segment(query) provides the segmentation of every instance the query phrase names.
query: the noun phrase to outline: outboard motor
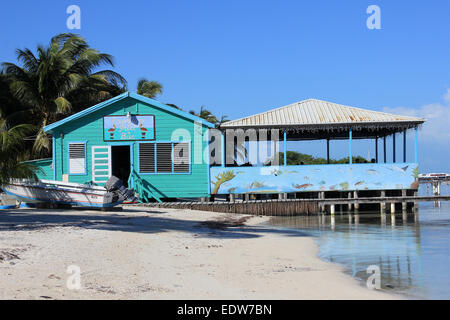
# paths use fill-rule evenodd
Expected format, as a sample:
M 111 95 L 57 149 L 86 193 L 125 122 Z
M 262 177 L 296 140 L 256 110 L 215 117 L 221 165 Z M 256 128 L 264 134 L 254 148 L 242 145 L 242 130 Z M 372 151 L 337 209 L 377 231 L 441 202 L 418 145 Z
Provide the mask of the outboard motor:
M 138 200 L 135 196 L 133 191 L 128 189 L 124 186 L 122 181 L 118 178 L 114 176 L 111 176 L 105 184 L 105 189 L 109 192 L 110 192 L 112 197 L 111 201 L 114 202 L 119 202 L 128 201 L 132 202 Z

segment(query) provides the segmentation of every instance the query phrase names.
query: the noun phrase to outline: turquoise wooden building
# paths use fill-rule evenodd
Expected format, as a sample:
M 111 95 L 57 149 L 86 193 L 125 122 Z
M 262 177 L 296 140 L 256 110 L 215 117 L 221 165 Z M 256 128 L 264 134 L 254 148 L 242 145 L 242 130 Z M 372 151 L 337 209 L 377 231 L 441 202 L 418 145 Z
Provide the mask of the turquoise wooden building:
M 35 164 L 43 169 L 38 178 L 79 183 L 94 183 L 102 186 L 111 175 L 119 177 L 127 186 L 136 190 L 142 200 L 187 197 L 207 197 L 210 193 L 209 164 L 193 156 L 208 147 L 208 128 L 215 127 L 203 119 L 134 93 L 127 92 L 116 97 L 82 111 L 45 127 L 44 131 L 53 137 L 51 163 L 47 160 L 35 161 Z
M 198 117 L 134 93 L 128 92 L 47 126 L 43 129 L 53 137 L 52 159 L 34 160 L 34 164 L 42 169 L 38 178 L 68 182 L 104 184 L 111 175 L 117 176 L 130 188 L 135 189 L 141 201 L 158 200 L 170 198 L 197 198 L 238 194 L 281 195 L 299 197 L 310 192 L 318 192 L 324 197 L 328 193 L 336 197 L 336 193 L 375 191 L 379 192 L 390 191 L 415 192 L 418 187 L 418 129 L 426 120 L 419 118 L 389 114 L 311 99 L 273 110 L 224 123 L 218 130 L 211 130 L 214 125 Z M 318 165 L 287 165 L 287 141 L 320 140 L 326 141 L 327 164 Z M 357 139 L 374 139 L 374 158 L 368 163 L 353 163 L 353 142 Z M 330 164 L 330 144 L 336 140 L 348 140 L 348 164 Z M 260 147 L 273 145 L 273 155 L 281 150 L 284 157 L 282 163 L 267 165 L 258 159 Z M 243 132 L 243 144 L 248 151 L 241 164 L 234 161 L 235 145 L 228 146 L 229 141 L 234 143 L 237 132 Z M 270 135 L 280 137 L 271 142 L 262 135 L 262 130 L 270 131 Z M 407 149 L 407 135 L 409 131 L 414 138 L 413 148 Z M 392 152 L 388 153 L 386 137 L 392 137 Z M 404 139 L 400 145 L 395 142 L 398 136 Z M 379 145 L 382 141 L 382 157 L 379 157 Z M 396 157 L 401 145 L 403 157 Z M 256 154 L 256 162 L 250 159 Z

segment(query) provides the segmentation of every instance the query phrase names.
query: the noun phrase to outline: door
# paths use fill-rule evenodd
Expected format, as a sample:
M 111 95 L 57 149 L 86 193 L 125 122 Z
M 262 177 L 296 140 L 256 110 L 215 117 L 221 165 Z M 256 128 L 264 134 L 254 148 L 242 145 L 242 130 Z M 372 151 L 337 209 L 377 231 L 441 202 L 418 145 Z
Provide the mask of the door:
M 92 146 L 92 179 L 94 183 L 100 184 L 104 184 L 108 180 L 112 173 L 111 162 L 111 146 Z
M 121 180 L 126 187 L 128 187 L 128 180 L 130 175 L 131 169 L 131 150 L 130 145 L 121 145 L 117 146 L 111 146 L 112 170 L 112 174 Z

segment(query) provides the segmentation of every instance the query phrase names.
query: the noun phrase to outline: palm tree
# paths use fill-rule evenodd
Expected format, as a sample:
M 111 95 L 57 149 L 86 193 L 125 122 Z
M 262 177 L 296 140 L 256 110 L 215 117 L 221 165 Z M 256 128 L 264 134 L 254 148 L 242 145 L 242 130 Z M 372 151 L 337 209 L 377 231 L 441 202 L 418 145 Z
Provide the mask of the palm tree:
M 144 78 L 142 78 L 138 81 L 137 92 L 137 93 L 146 97 L 150 98 L 154 98 L 158 95 L 162 94 L 163 86 L 159 82 L 155 81 L 150 81 Z
M 77 35 L 65 33 L 53 37 L 48 46 L 37 46 L 37 56 L 29 49 L 16 49 L 16 56 L 21 66 L 11 63 L 2 63 L 3 69 L 10 83 L 10 89 L 13 97 L 22 104 L 27 106 L 34 123 L 38 129 L 33 149 L 34 153 L 48 153 L 50 149 L 50 141 L 42 129 L 47 125 L 71 113 L 74 109 L 85 108 L 93 104 L 105 100 L 114 96 L 117 90 L 117 84 L 122 83 L 126 87 L 126 82 L 123 77 L 111 70 L 106 70 L 94 72 L 101 65 L 113 66 L 113 58 L 109 55 L 90 48 L 84 39 Z
M 8 184 L 11 179 L 29 179 L 36 180 L 37 178 L 35 172 L 36 168 L 30 164 L 21 162 L 23 159 L 23 138 L 35 129 L 32 125 L 26 124 L 19 125 L 9 128 L 5 119 L 0 119 L 0 185 Z
M 219 121 L 216 116 L 212 114 L 212 112 L 207 109 L 206 108 L 205 106 L 201 106 L 200 111 L 201 112 L 197 113 L 193 110 L 189 111 L 190 114 L 197 116 L 215 125 L 216 125 L 220 122 Z

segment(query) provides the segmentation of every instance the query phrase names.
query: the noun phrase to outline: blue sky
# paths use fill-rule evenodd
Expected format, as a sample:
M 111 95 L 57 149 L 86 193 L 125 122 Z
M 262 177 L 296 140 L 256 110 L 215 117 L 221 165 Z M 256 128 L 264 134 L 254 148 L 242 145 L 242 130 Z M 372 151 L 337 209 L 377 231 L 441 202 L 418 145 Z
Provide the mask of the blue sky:
M 431 118 L 420 132 L 420 159 L 422 171 L 450 171 L 450 166 L 445 160 L 450 154 L 447 150 L 450 140 L 446 124 L 450 119 L 450 95 L 447 90 L 450 86 L 450 18 L 450 2 L 446 0 L 422 1 L 323 1 L 223 1 L 102 1 L 9 1 L 2 4 L 0 61 L 15 61 L 14 49 L 24 47 L 35 48 L 38 43 L 46 44 L 53 35 L 69 31 L 66 26 L 66 8 L 73 3 L 81 7 L 81 30 L 73 30 L 87 39 L 90 45 L 115 57 L 116 70 L 127 78 L 131 90 L 135 90 L 137 81 L 141 76 L 160 81 L 164 86 L 164 94 L 157 99 L 163 102 L 177 104 L 187 110 L 200 108 L 203 104 L 219 115 L 226 114 L 232 119 L 278 107 L 308 98 L 314 98 L 377 110 L 396 111 Z M 381 30 L 370 30 L 366 27 L 367 7 L 374 4 L 381 8 Z M 372 141 L 355 147 L 355 151 L 366 157 L 372 145 Z M 346 147 L 337 142 L 333 156 L 345 155 Z M 309 149 L 325 153 L 321 144 L 308 145 Z M 290 144 L 291 149 L 299 148 Z

